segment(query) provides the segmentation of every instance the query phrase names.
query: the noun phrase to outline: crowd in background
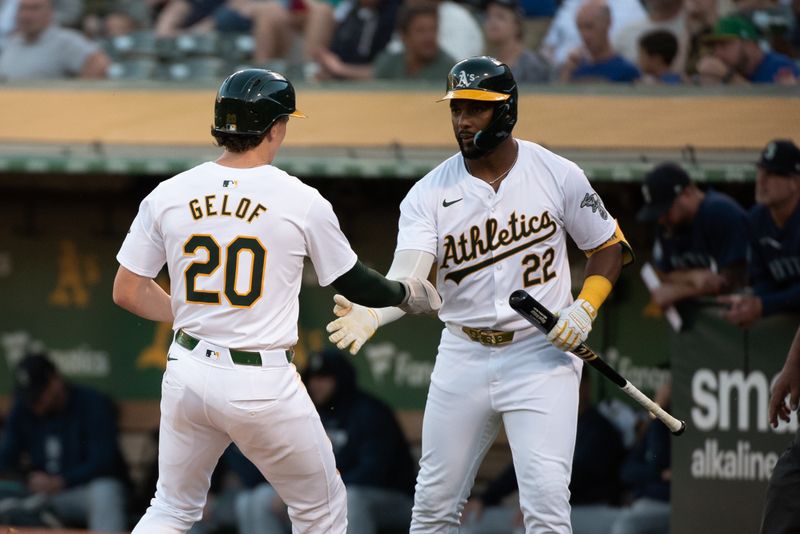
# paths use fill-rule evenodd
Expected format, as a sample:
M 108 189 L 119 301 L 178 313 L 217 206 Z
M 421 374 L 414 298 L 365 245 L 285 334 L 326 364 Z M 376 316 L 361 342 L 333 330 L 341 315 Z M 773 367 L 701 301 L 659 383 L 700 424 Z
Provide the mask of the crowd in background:
M 441 81 L 450 65 L 466 57 L 489 54 L 510 65 L 519 83 L 589 82 L 710 85 L 760 83 L 795 84 L 800 74 L 800 0 L 444 0 L 0 0 L 0 78 L 7 80 L 67 78 L 163 79 L 167 80 L 218 79 L 243 66 L 269 67 L 308 81 L 379 79 Z

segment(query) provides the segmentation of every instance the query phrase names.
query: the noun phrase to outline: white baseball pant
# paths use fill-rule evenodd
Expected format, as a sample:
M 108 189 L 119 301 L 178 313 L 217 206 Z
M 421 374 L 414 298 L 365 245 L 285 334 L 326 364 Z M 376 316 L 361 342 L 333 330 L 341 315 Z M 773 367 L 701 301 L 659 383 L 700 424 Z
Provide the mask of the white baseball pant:
M 201 517 L 213 471 L 221 454 L 232 441 L 259 468 L 287 505 L 295 534 L 320 533 L 345 534 L 347 528 L 345 488 L 337 471 L 331 444 L 323 428 L 318 415 L 293 365 L 287 361 L 284 351 L 261 351 L 262 367 L 234 365 L 227 350 L 202 341 L 190 351 L 174 343 L 169 350 L 170 360 L 162 382 L 161 418 L 159 441 L 159 476 L 154 499 L 132 534 L 183 534 Z
M 461 514 L 481 462 L 496 437 L 501 420 L 509 441 L 520 490 L 520 504 L 524 517 L 526 533 L 571 534 L 569 495 L 569 487 L 576 432 L 580 367 L 573 358 L 555 348 L 540 335 L 533 335 L 501 347 L 488 347 L 459 337 L 444 329 L 432 377 L 424 414 L 422 438 L 422 454 L 416 487 L 411 530 L 412 534 L 449 534 L 458 532 Z

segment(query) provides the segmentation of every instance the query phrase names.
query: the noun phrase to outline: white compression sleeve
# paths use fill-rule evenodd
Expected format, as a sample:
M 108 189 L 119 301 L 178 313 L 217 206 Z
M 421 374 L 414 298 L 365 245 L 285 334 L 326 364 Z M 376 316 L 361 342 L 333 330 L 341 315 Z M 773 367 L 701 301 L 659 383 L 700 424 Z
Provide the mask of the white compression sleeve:
M 427 252 L 414 250 L 403 250 L 396 252 L 391 266 L 385 278 L 395 280 L 406 277 L 427 278 L 435 259 L 433 255 Z M 374 310 L 378 318 L 379 327 L 399 319 L 406 313 L 395 307 L 388 307 L 386 308 L 375 308 Z

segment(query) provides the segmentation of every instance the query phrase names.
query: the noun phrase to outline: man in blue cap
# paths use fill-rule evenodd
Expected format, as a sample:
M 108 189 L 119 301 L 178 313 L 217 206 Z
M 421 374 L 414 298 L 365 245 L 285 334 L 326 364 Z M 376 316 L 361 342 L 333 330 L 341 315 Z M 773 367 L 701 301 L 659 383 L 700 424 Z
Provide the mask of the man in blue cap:
M 715 191 L 703 192 L 694 184 L 686 171 L 675 163 L 664 163 L 654 168 L 645 178 L 642 190 L 645 204 L 638 214 L 639 221 L 659 223 L 653 251 L 653 258 L 663 283 L 651 293 L 654 302 L 665 309 L 680 301 L 701 296 L 715 295 L 744 285 L 747 238 L 747 220 L 745 211 L 730 197 Z
M 776 139 L 766 145 L 757 164 L 755 196 L 757 204 L 750 210 L 749 276 L 753 294 L 720 297 L 720 300 L 730 305 L 730 310 L 723 316 L 732 323 L 747 328 L 762 317 L 783 313 L 800 313 L 800 150 L 791 140 Z

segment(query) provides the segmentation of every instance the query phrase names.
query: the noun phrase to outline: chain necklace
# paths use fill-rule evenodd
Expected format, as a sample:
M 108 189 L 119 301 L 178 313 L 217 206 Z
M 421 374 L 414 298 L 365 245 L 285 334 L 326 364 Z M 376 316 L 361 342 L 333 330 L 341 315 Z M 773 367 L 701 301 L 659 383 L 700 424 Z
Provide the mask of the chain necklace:
M 515 142 L 517 150 L 514 160 L 509 168 L 501 174 L 494 179 L 490 181 L 485 181 L 489 185 L 493 185 L 499 181 L 507 176 L 516 164 L 519 153 L 518 147 Z M 471 174 L 471 170 L 469 169 L 469 165 L 467 162 L 468 170 Z

